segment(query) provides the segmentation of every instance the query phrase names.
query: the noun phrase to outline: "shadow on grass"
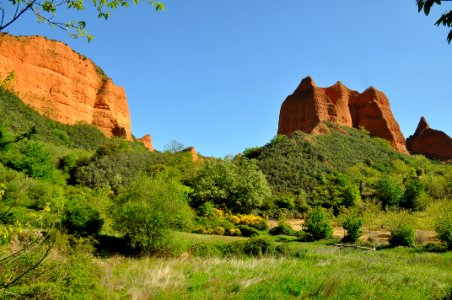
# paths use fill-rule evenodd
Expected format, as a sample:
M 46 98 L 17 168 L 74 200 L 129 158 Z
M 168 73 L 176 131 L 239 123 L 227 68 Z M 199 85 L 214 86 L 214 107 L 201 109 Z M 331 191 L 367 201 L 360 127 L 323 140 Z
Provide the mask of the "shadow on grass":
M 97 242 L 95 245 L 95 255 L 99 257 L 105 258 L 117 255 L 128 257 L 135 257 L 139 255 L 140 251 L 131 247 L 130 243 L 130 239 L 126 237 L 118 237 L 103 235 L 97 236 Z

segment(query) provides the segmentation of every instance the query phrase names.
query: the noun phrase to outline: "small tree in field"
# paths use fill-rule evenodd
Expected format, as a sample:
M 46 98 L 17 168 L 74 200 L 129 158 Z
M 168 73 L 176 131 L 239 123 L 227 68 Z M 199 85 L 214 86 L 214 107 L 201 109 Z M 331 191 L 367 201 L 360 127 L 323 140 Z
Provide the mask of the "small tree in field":
M 176 181 L 156 176 L 151 178 L 144 176 L 133 183 L 118 196 L 114 216 L 116 228 L 130 238 L 132 247 L 148 252 L 153 252 L 165 249 L 170 241 L 170 232 L 176 230 L 182 230 L 190 226 L 193 218 L 193 213 L 188 205 L 187 188 Z
M 347 235 L 344 237 L 344 241 L 349 242 L 356 242 L 362 234 L 362 219 L 355 213 L 353 213 L 348 216 L 343 223 L 343 228 L 347 231 Z
M 444 210 L 444 212 L 440 215 L 436 221 L 435 229 L 439 236 L 441 240 L 447 244 L 449 250 L 452 250 L 452 209 L 449 208 Z
M 332 237 L 333 227 L 327 215 L 323 209 L 318 207 L 308 212 L 307 219 L 305 225 L 306 229 L 305 230 L 313 240 L 318 240 Z

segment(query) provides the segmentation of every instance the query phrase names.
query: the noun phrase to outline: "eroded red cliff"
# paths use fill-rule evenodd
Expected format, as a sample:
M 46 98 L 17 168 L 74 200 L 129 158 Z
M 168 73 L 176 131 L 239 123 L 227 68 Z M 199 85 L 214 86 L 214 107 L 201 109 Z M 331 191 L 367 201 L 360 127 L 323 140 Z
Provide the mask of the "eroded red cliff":
M 117 136 L 132 140 L 130 118 L 126 96 L 124 89 L 115 85 L 112 80 L 105 75 L 102 70 L 89 59 L 77 53 L 64 43 L 50 40 L 40 36 L 18 37 L 0 33 L 0 78 L 4 78 L 14 70 L 15 76 L 11 86 L 23 101 L 47 117 L 66 124 L 74 124 L 82 121 L 96 126 L 108 137 Z
M 437 130 L 430 128 L 430 127 L 424 117 L 421 117 L 420 121 L 414 134 L 410 136 L 407 140 L 407 147 L 410 152 L 414 154 L 421 154 L 433 159 L 437 159 L 445 161 L 452 160 L 452 140 L 445 132 Z
M 316 134 L 327 133 L 330 131 L 323 121 L 330 121 L 340 125 L 358 128 L 363 127 L 370 132 L 371 135 L 383 138 L 389 141 L 395 150 L 404 153 L 408 153 L 403 135 L 397 122 L 394 117 L 390 108 L 389 102 L 385 94 L 372 87 L 361 93 L 347 88 L 346 86 L 339 82 L 330 87 L 324 88 L 317 87 L 311 77 L 306 77 L 300 84 L 293 94 L 287 97 L 282 105 L 279 119 L 278 134 L 290 135 L 299 130 L 308 133 Z
M 154 151 L 153 145 L 152 143 L 152 139 L 150 135 L 148 134 L 147 134 L 141 138 L 137 139 L 140 142 L 144 144 L 145 148 L 149 150 L 150 151 Z

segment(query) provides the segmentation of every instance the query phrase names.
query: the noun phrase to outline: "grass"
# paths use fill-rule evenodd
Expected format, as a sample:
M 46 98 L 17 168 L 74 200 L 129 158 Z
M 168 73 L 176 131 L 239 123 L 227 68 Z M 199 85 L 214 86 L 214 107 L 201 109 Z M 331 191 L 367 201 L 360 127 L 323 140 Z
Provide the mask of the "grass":
M 209 258 L 188 257 L 172 258 L 168 259 L 146 258 L 135 259 L 119 257 L 94 260 L 101 270 L 100 284 L 108 291 L 110 299 L 120 299 L 124 298 L 139 299 L 289 299 L 297 298 L 322 299 L 328 298 L 341 299 L 439 299 L 446 298 L 452 286 L 452 253 L 435 254 L 431 253 L 417 253 L 405 248 L 400 248 L 371 252 L 340 249 L 320 243 L 297 243 L 300 248 L 306 250 L 302 259 L 288 258 L 257 258 L 244 259 L 207 257 Z

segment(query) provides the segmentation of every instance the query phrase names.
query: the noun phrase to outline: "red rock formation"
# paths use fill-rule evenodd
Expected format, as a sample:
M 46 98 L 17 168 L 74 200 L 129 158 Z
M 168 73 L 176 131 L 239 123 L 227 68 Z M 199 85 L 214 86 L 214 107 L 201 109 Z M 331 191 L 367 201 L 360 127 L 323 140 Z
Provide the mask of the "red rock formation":
M 371 135 L 386 139 L 391 142 L 394 149 L 403 153 L 408 153 L 405 144 L 405 140 L 401 132 L 398 124 L 391 112 L 388 100 L 384 94 L 372 87 L 360 94 L 357 91 L 351 90 L 339 82 L 332 86 L 327 88 L 320 88 L 316 86 L 312 78 L 306 77 L 300 84 L 293 94 L 287 97 L 283 103 L 281 108 L 279 121 L 278 134 L 290 135 L 299 130 L 309 133 L 317 134 L 330 132 L 324 121 L 330 121 L 340 125 L 353 127 L 357 128 L 362 127 L 369 131 Z
M 52 41 L 40 36 L 24 37 L 18 37 L 0 33 L 0 78 L 4 78 L 12 71 L 16 72 L 12 87 L 23 101 L 47 117 L 66 124 L 73 124 L 79 122 L 84 122 L 95 125 L 107 136 L 122 136 L 132 141 L 129 111 L 125 93 L 123 88 L 117 86 L 90 60 L 74 51 L 62 42 Z
M 192 155 L 192 159 L 193 161 L 197 161 L 199 158 L 199 156 L 197 152 L 194 147 L 189 147 L 185 149 L 184 148 L 183 152 L 188 152 Z
M 424 117 L 421 117 L 420 121 L 414 134 L 410 136 L 407 140 L 407 147 L 410 152 L 414 154 L 422 154 L 429 158 L 442 160 L 443 161 L 452 160 L 452 139 L 445 133 L 439 130 L 431 129 Z
M 153 145 L 152 143 L 152 139 L 149 134 L 147 134 L 141 138 L 137 139 L 140 142 L 144 144 L 145 148 L 149 150 L 150 151 L 154 151 Z

